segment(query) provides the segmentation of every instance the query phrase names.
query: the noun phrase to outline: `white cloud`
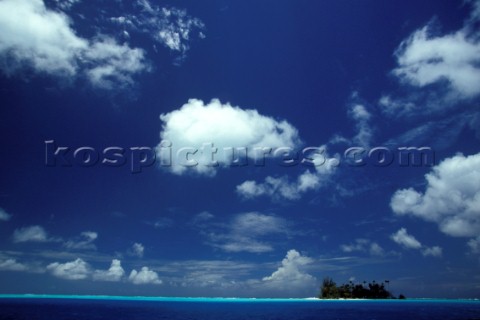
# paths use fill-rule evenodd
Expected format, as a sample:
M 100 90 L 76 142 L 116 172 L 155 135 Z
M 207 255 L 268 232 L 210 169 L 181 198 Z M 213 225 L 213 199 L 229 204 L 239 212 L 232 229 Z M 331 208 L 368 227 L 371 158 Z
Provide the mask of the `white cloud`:
M 125 274 L 125 272 L 121 265 L 121 261 L 116 259 L 113 259 L 110 268 L 107 270 L 96 270 L 93 274 L 93 280 L 99 281 L 103 281 L 116 282 L 121 281 Z
M 76 260 L 62 264 L 57 262 L 49 264 L 46 269 L 51 272 L 55 276 L 63 279 L 70 280 L 79 280 L 86 279 L 90 274 L 90 269 L 87 263 L 80 258 L 76 259 Z
M 287 176 L 277 177 L 279 178 L 268 176 L 265 178 L 264 182 L 258 182 L 251 180 L 245 181 L 236 187 L 237 194 L 246 199 L 250 199 L 262 196 L 267 196 L 275 200 L 283 199 L 292 200 L 297 200 L 301 198 L 304 193 L 313 190 L 318 190 L 328 179 L 330 175 L 323 175 L 306 170 L 304 173 L 298 176 L 296 181 L 291 182 Z
M 11 218 L 12 217 L 11 214 L 7 213 L 4 209 L 0 208 L 0 221 L 9 221 Z
M 259 253 L 273 251 L 272 245 L 260 239 L 268 235 L 287 233 L 287 223 L 284 219 L 270 215 L 266 215 L 255 212 L 237 214 L 230 223 L 220 233 L 210 232 L 208 234 L 212 246 L 219 248 L 227 252 L 244 252 Z
M 173 50 L 183 52 L 187 51 L 189 49 L 188 40 L 190 40 L 191 34 L 193 30 L 199 30 L 197 35 L 201 38 L 205 37 L 201 30 L 204 30 L 204 24 L 198 19 L 189 17 L 185 10 L 181 10 L 174 8 L 168 9 L 163 7 L 161 11 L 163 17 L 169 19 L 169 22 L 159 26 L 156 36 L 157 39 L 164 43 L 164 45 Z
M 163 128 L 160 134 L 161 139 L 172 143 L 171 149 L 160 143 L 156 152 L 163 163 L 169 163 L 168 159 L 173 158 L 171 168 L 173 173 L 182 174 L 189 168 L 197 173 L 211 176 L 215 174 L 215 160 L 222 166 L 231 164 L 231 152 L 223 148 L 247 148 L 247 157 L 251 160 L 260 157 L 258 152 L 254 151 L 254 147 L 265 147 L 272 148 L 287 147 L 294 148 L 299 142 L 298 133 L 296 129 L 286 121 L 278 121 L 272 118 L 259 114 L 257 110 L 245 109 L 233 106 L 228 103 L 222 104 L 217 98 L 205 105 L 203 101 L 195 99 L 191 99 L 179 109 L 159 116 L 163 123 Z M 192 157 L 199 164 L 186 168 L 185 163 L 185 157 L 180 157 L 179 163 L 176 155 L 178 150 L 186 147 L 190 147 L 200 150 Z M 218 153 L 212 153 L 211 144 L 218 149 Z
M 236 192 L 244 198 L 249 199 L 265 195 L 274 198 L 278 198 L 292 200 L 296 200 L 301 197 L 300 184 L 293 182 L 293 183 L 289 181 L 287 176 L 283 176 L 278 178 L 267 176 L 264 182 L 258 183 L 252 180 L 248 180 L 244 182 L 236 187 Z M 317 176 L 313 175 L 313 181 L 307 181 L 302 184 L 303 190 L 304 191 L 308 190 L 307 186 L 315 187 L 319 184 Z M 307 170 L 305 174 L 309 174 Z M 300 175 L 298 179 L 300 180 Z
M 209 212 L 205 211 L 199 213 L 194 216 L 191 223 L 194 225 L 197 225 L 205 222 L 210 220 L 214 218 L 215 216 Z
M 380 256 L 384 254 L 384 249 L 378 244 L 374 242 L 370 244 L 369 253 L 372 255 Z
M 298 200 L 307 192 L 317 190 L 327 184 L 335 172 L 338 162 L 337 158 L 329 158 L 326 152 L 326 147 L 323 146 L 317 149 L 322 150 L 322 154 L 315 153 L 311 156 L 315 171 L 306 170 L 293 181 L 290 180 L 288 176 L 275 177 L 267 176 L 263 182 L 257 182 L 253 180 L 248 180 L 236 186 L 236 191 L 239 196 L 245 199 L 251 199 L 262 196 L 267 196 L 275 200 L 287 199 L 288 200 Z
M 88 50 L 84 54 L 84 59 L 90 62 L 91 66 L 86 70 L 86 74 L 90 82 L 97 87 L 107 89 L 112 89 L 116 86 L 127 86 L 133 84 L 133 80 L 132 75 L 149 69 L 144 60 L 144 50 L 137 48 L 131 48 L 126 44 L 120 45 L 112 38 L 104 37 L 93 42 Z
M 157 273 L 156 272 L 151 270 L 150 271 L 148 267 L 142 267 L 139 273 L 136 269 L 132 270 L 129 276 L 128 280 L 134 284 L 138 285 L 143 284 L 162 284 L 162 282 L 159 278 Z
M 373 136 L 373 131 L 370 125 L 371 114 L 365 107 L 364 105 L 360 104 L 353 104 L 349 110 L 349 114 L 356 122 L 357 134 L 353 138 L 351 142 L 357 146 L 365 147 L 369 147 L 371 143 Z
M 68 10 L 72 8 L 75 4 L 80 2 L 82 0 L 55 0 L 56 3 L 59 8 L 63 10 Z
M 14 230 L 13 239 L 14 243 L 29 242 L 48 242 L 54 240 L 49 238 L 47 233 L 43 227 L 37 225 L 29 226 Z
M 414 236 L 409 234 L 405 228 L 400 228 L 396 233 L 392 234 L 390 238 L 395 242 L 403 247 L 407 249 L 421 250 L 421 251 L 424 256 L 441 257 L 442 255 L 442 248 L 438 246 L 428 247 L 421 244 Z
M 432 246 L 434 247 L 428 247 L 422 250 L 422 254 L 425 256 L 441 257 L 443 253 L 443 251 L 441 247 L 437 246 Z
M 157 219 L 153 224 L 154 227 L 158 229 L 163 229 L 171 227 L 174 225 L 174 220 L 173 220 L 169 218 L 162 217 L 162 218 Z
M 467 246 L 468 246 L 471 252 L 471 253 L 476 254 L 480 254 L 480 236 L 477 237 L 472 239 L 471 239 L 467 242 Z
M 412 215 L 438 224 L 441 231 L 451 236 L 462 237 L 478 236 L 480 232 L 480 153 L 466 157 L 460 154 L 444 160 L 429 173 L 425 175 L 427 185 L 424 193 L 419 192 L 412 188 L 398 190 L 392 197 L 390 205 L 393 211 L 398 215 Z
M 141 258 L 143 257 L 145 248 L 144 248 L 143 244 L 139 243 L 134 243 L 131 248 L 130 250 L 129 248 L 129 254 Z
M 378 243 L 374 242 L 371 241 L 367 239 L 363 239 L 359 238 L 360 239 L 356 239 L 354 243 L 341 245 L 340 247 L 342 251 L 347 253 L 358 252 L 367 252 L 372 255 L 375 256 L 381 256 L 385 254 L 384 250 Z
M 470 18 L 465 20 L 463 27 L 458 30 L 442 35 L 438 35 L 430 23 L 414 32 L 406 39 L 402 41 L 395 53 L 397 60 L 397 67 L 391 72 L 400 79 L 401 83 L 410 85 L 409 89 L 421 89 L 412 91 L 404 97 L 396 98 L 386 94 L 380 99 L 379 103 L 387 115 L 397 117 L 436 113 L 442 112 L 445 108 L 454 106 L 460 101 L 477 97 L 480 93 L 480 88 L 477 84 L 480 80 L 480 68 L 479 64 L 480 48 L 480 33 L 478 27 L 480 20 L 478 13 L 479 1 L 469 1 L 473 8 Z
M 72 23 L 69 17 L 63 13 L 48 9 L 42 0 L 2 0 L 0 4 L 0 56 L 3 60 L 0 67 L 8 74 L 12 74 L 26 66 L 40 73 L 72 78 L 80 74 L 85 75 L 95 87 L 112 88 L 114 83 L 120 87 L 131 84 L 133 74 L 149 69 L 144 62 L 144 53 L 142 49 L 130 48 L 127 44 L 119 45 L 113 38 L 105 37 L 100 37 L 90 40 L 78 36 L 72 27 Z
M 402 145 L 404 146 L 427 145 L 434 149 L 444 149 L 453 145 L 466 126 L 470 126 L 473 130 L 476 126 L 472 125 L 477 114 L 467 112 L 455 115 L 451 115 L 444 119 L 433 121 L 429 121 L 409 130 L 398 136 L 385 142 L 384 145 L 390 145 L 397 146 Z
M 93 242 L 97 239 L 98 235 L 96 232 L 88 231 L 86 231 L 81 233 L 80 237 L 72 240 L 70 240 L 64 243 L 64 246 L 69 249 L 90 250 L 95 250 L 96 248 L 95 244 Z
M 335 134 L 329 141 L 327 145 L 333 146 L 338 144 L 359 147 L 369 148 L 372 142 L 374 134 L 374 129 L 371 123 L 372 115 L 359 96 L 358 92 L 353 92 L 351 95 L 351 101 L 349 104 L 347 112 L 348 116 L 355 122 L 355 136 L 348 138 L 340 134 Z
M 14 259 L 7 259 L 5 260 L 0 260 L 0 271 L 27 271 L 28 269 L 28 267 L 26 265 L 19 263 Z
M 185 57 L 187 52 L 190 48 L 190 42 L 195 39 L 201 39 L 205 38 L 204 29 L 205 31 L 205 25 L 200 19 L 193 17 L 187 14 L 186 10 L 180 9 L 173 7 L 166 8 L 166 7 L 161 8 L 153 4 L 146 0 L 137 0 L 134 7 L 134 11 L 139 11 L 138 13 L 128 14 L 122 16 L 110 18 L 110 21 L 123 27 L 123 32 L 127 32 L 129 38 L 131 33 L 141 33 L 145 34 L 158 43 L 181 55 L 176 59 L 176 63 L 180 63 Z M 140 10 L 135 10 L 136 8 L 140 8 Z
M 70 26 L 71 22 L 67 16 L 61 13 L 49 10 L 45 6 L 42 0 L 5 0 L 0 2 L 0 52 L 15 58 L 18 63 L 27 62 L 38 71 L 53 74 L 72 75 L 76 73 L 77 67 L 77 53 L 88 48 L 88 42 L 84 39 L 78 37 Z
M 255 212 L 251 212 L 242 214 L 236 216 L 231 226 L 232 232 L 242 234 L 247 233 L 253 236 L 258 235 L 262 235 L 284 231 L 286 227 L 286 223 L 284 219 L 269 215 L 266 215 Z
M 416 31 L 407 39 L 402 42 L 396 53 L 398 66 L 394 71 L 394 74 L 404 81 L 416 86 L 422 87 L 443 80 L 447 80 L 450 84 L 451 89 L 464 98 L 474 97 L 480 93 L 480 87 L 476 84 L 480 83 L 480 69 L 478 65 L 478 58 L 480 55 L 480 42 L 478 41 L 479 31 L 472 34 L 469 28 L 465 27 L 453 33 L 437 37 L 432 35 L 431 27 L 428 25 Z
M 398 244 L 408 249 L 419 249 L 423 246 L 422 245 L 415 237 L 409 234 L 405 228 L 401 228 L 395 233 L 391 235 L 391 239 Z
M 313 262 L 313 259 L 306 256 L 303 256 L 297 251 L 293 249 L 287 252 L 286 256 L 282 261 L 281 266 L 269 276 L 265 277 L 262 279 L 264 283 L 271 287 L 275 287 L 279 289 L 295 288 L 315 285 L 317 279 L 303 270 L 305 267 Z

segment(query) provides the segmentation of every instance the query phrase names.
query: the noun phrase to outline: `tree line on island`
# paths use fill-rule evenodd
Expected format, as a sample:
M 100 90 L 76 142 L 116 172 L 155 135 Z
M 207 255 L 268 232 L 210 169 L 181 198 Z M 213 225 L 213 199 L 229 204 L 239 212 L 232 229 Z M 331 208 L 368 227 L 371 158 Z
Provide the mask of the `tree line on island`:
M 355 284 L 351 281 L 338 287 L 332 278 L 326 277 L 323 281 L 319 298 L 324 299 L 397 299 L 385 287 L 389 282 L 388 279 L 387 281 L 380 283 L 373 281 L 367 284 L 365 280 L 362 284 Z M 405 295 L 399 294 L 398 299 L 405 299 Z

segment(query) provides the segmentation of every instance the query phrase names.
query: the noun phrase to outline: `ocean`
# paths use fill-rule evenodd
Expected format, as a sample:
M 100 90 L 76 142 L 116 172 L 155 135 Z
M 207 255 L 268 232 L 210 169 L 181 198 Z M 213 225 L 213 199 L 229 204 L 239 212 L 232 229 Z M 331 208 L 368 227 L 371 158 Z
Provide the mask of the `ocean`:
M 0 319 L 57 320 L 79 320 L 110 319 L 114 320 L 129 319 L 168 319 L 172 320 L 217 319 L 253 319 L 257 320 L 286 319 L 290 320 L 301 319 L 315 319 L 328 320 L 332 319 L 379 320 L 431 319 L 480 320 L 480 300 L 444 300 L 424 299 L 402 300 L 328 300 L 306 299 L 253 299 L 231 298 L 170 298 L 91 296 L 13 295 L 0 295 Z

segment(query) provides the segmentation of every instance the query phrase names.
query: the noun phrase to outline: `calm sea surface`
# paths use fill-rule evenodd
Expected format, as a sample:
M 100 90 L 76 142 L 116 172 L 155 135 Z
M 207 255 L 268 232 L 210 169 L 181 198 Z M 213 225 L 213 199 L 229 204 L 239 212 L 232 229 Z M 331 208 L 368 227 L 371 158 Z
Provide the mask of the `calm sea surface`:
M 320 319 L 324 320 L 337 319 L 354 319 L 358 320 L 367 319 L 402 319 L 447 319 L 480 320 L 480 301 L 470 300 L 403 300 L 349 301 L 343 300 L 329 301 L 302 299 L 240 299 L 208 298 L 156 298 L 134 297 L 70 296 L 36 296 L 0 295 L 0 319 L 41 319 L 58 320 L 77 319 L 81 320 L 104 319 L 120 320 L 125 319 L 243 319 Z

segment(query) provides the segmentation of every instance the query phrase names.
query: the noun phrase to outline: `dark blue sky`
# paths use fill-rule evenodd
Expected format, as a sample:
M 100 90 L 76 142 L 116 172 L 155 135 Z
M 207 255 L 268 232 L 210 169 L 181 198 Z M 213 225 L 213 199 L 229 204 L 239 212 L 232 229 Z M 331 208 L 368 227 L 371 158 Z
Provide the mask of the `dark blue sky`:
M 479 44 L 480 2 L 476 1 L 226 1 L 128 1 L 36 0 L 0 0 L 0 293 L 38 293 L 209 296 L 303 297 L 316 295 L 322 278 L 330 275 L 337 282 L 389 281 L 391 291 L 413 297 L 479 297 L 480 225 L 480 93 Z M 164 155 L 157 151 L 155 163 L 132 174 L 132 164 L 140 166 L 142 157 L 152 157 L 161 142 L 170 141 L 172 153 L 183 147 L 200 148 L 204 142 L 219 148 L 216 167 L 206 166 L 198 152 L 193 157 L 200 165 L 188 168 L 177 162 L 169 167 L 160 165 Z M 281 157 L 269 156 L 263 166 L 254 164 L 255 147 L 284 148 L 300 153 L 306 147 L 316 148 L 308 157 L 317 165 L 281 165 Z M 428 163 L 400 165 L 400 147 L 427 147 L 436 158 Z M 247 166 L 230 166 L 222 151 L 227 147 L 248 149 Z M 126 153 L 106 156 L 111 161 L 122 158 L 123 165 L 102 165 L 105 148 L 122 148 Z M 353 147 L 363 150 L 364 165 L 355 165 L 346 150 Z M 46 146 L 53 140 L 57 146 L 70 148 L 64 159 Z M 100 160 L 89 167 L 81 160 L 93 150 Z M 382 165 L 376 157 L 389 156 L 390 165 Z M 130 149 L 140 147 L 151 148 L 143 153 Z

